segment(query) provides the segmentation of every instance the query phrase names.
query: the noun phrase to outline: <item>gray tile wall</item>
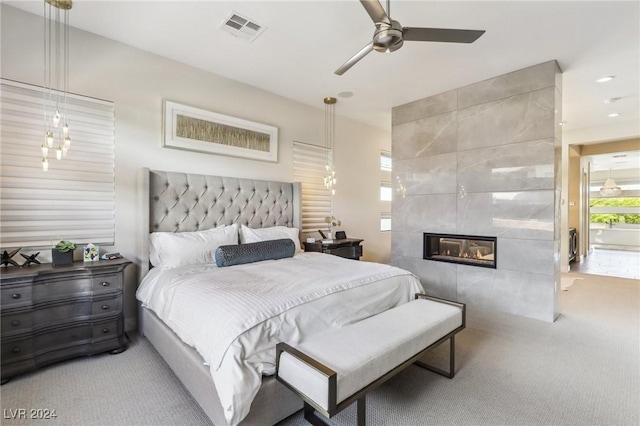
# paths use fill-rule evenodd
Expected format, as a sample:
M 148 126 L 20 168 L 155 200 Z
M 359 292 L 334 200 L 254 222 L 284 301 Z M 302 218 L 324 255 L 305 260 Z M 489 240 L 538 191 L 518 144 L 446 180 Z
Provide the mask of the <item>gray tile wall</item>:
M 560 224 L 560 129 L 557 123 L 561 121 L 561 71 L 555 61 L 551 61 L 397 107 L 392 110 L 392 145 L 394 192 L 392 206 L 392 263 L 417 274 L 429 294 L 551 322 L 558 316 Z M 422 232 L 498 236 L 497 270 L 422 260 Z

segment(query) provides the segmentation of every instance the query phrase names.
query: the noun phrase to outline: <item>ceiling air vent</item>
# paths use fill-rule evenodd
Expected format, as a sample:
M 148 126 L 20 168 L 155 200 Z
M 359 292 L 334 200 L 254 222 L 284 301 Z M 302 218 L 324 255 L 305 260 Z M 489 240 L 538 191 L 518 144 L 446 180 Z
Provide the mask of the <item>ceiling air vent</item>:
M 254 41 L 266 28 L 250 19 L 242 16 L 234 12 L 232 12 L 227 19 L 224 20 L 220 27 L 224 31 L 234 36 L 247 41 L 250 42 Z

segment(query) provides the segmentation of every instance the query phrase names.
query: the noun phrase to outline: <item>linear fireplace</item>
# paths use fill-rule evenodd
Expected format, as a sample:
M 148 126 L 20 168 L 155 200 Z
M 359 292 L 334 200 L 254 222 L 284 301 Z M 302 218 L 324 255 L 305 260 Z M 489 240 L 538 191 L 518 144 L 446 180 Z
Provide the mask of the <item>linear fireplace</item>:
M 497 237 L 476 236 L 445 234 L 424 233 L 423 254 L 423 259 L 453 263 L 463 264 L 491 268 L 496 268 L 497 241 Z

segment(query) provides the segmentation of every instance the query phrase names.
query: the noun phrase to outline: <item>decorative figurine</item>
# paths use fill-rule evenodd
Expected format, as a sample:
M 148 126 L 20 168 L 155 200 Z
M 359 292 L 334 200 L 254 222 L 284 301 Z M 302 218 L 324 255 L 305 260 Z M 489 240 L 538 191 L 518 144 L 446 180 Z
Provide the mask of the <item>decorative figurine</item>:
M 19 267 L 20 265 L 12 259 L 13 256 L 18 253 L 21 249 L 22 248 L 18 248 L 9 253 L 5 250 L 2 254 L 2 260 L 1 262 L 3 266 L 8 267 L 9 263 L 15 266 Z
M 22 253 L 20 253 L 22 257 L 26 259 L 26 262 L 21 266 L 28 266 L 32 263 L 38 264 L 42 264 L 36 258 L 40 253 L 41 252 L 37 252 L 37 253 L 29 255 L 28 256 Z
M 99 261 L 99 248 L 93 244 L 89 243 L 84 247 L 83 254 L 83 262 Z

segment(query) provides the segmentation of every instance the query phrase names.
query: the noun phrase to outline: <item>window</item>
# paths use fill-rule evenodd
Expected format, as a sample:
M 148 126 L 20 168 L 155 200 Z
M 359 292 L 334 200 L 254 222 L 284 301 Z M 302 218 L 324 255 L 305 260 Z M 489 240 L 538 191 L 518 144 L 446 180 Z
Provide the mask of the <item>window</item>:
M 391 214 L 392 188 L 391 180 L 392 162 L 391 152 L 382 150 L 380 156 L 380 168 L 381 170 L 380 174 L 381 178 L 380 191 L 381 210 L 380 227 L 380 232 L 391 231 Z
M 387 152 L 383 151 L 382 150 L 380 158 L 380 162 L 381 170 L 384 171 L 392 171 L 392 161 L 391 154 Z
M 590 203 L 590 223 L 617 224 L 640 224 L 640 197 L 613 197 L 611 198 L 591 198 Z
M 294 142 L 293 147 L 293 176 L 295 181 L 301 182 L 302 200 L 302 227 L 301 232 L 313 232 L 319 229 L 325 229 L 327 225 L 323 218 L 331 215 L 331 196 L 330 192 L 324 185 L 323 180 L 326 172 L 327 156 L 328 152 L 327 148 L 300 142 Z
M 67 113 L 72 142 L 68 155 L 59 161 L 49 155 L 50 166 L 47 172 L 43 172 L 41 146 L 44 139 L 43 110 L 43 88 L 2 79 L 0 94 L 2 101 L 0 144 L 0 202 L 2 206 L 0 248 L 47 248 L 62 240 L 69 240 L 79 244 L 94 243 L 98 245 L 113 245 L 115 238 L 114 204 L 114 103 L 76 95 L 67 94 Z
M 387 231 L 391 231 L 391 213 L 381 213 L 380 222 L 380 231 L 384 232 Z
M 380 188 L 380 200 L 389 202 L 392 201 L 392 186 L 390 182 L 382 182 Z

